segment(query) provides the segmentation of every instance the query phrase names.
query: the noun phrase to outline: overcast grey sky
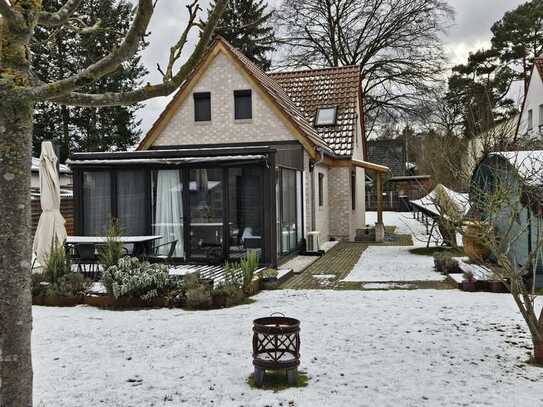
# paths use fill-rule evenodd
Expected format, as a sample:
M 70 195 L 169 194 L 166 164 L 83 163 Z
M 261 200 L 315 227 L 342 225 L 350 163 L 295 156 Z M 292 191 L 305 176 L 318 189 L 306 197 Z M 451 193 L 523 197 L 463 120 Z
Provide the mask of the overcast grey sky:
M 526 0 L 449 0 L 450 5 L 456 10 L 456 18 L 453 27 L 449 30 L 444 38 L 444 44 L 451 64 L 457 64 L 465 61 L 469 53 L 489 45 L 491 25 L 502 17 L 505 12 L 514 8 Z M 157 63 L 164 64 L 168 57 L 169 48 L 174 42 L 185 25 L 187 15 L 185 7 L 187 0 L 159 0 L 150 26 L 151 34 L 149 47 L 145 50 L 143 60 L 150 73 L 145 81 L 154 82 L 161 80 L 156 68 Z M 144 108 L 139 111 L 138 115 L 142 120 L 142 131 L 147 131 L 163 109 L 169 98 L 160 98 L 147 102 Z M 207 8 L 209 0 L 202 0 L 202 7 Z M 271 0 L 270 4 L 278 3 L 280 0 Z

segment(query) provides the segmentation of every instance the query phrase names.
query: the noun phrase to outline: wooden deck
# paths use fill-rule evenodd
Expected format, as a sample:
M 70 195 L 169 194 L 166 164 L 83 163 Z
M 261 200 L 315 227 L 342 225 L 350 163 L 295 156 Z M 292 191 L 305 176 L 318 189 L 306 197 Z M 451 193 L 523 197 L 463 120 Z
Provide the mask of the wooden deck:
M 351 271 L 363 252 L 369 245 L 362 243 L 340 242 L 330 250 L 322 257 L 300 274 L 291 278 L 281 285 L 281 289 L 331 289 L 336 288 L 338 282 L 346 276 Z

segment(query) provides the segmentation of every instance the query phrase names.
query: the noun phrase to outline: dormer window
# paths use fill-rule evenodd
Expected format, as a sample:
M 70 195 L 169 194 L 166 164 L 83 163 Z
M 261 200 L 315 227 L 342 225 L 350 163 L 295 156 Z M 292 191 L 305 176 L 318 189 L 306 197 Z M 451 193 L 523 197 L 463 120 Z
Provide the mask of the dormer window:
M 336 117 L 337 107 L 323 107 L 318 109 L 315 119 L 315 126 L 327 126 L 336 124 Z

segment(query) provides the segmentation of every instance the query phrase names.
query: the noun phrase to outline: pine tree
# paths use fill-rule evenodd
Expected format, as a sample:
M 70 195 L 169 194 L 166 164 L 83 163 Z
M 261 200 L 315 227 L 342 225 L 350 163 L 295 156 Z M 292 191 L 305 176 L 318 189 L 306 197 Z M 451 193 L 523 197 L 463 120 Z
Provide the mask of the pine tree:
M 230 0 L 220 21 L 216 32 L 222 36 L 235 47 L 241 51 L 252 61 L 264 70 L 269 70 L 271 63 L 268 53 L 275 50 L 274 45 L 275 38 L 274 29 L 270 22 L 272 14 L 264 0 Z M 214 0 L 211 5 L 211 10 L 215 5 Z
M 33 60 L 33 70 L 39 79 L 48 82 L 68 77 L 88 66 L 110 52 L 125 35 L 128 30 L 133 6 L 126 0 L 83 0 L 79 14 L 92 29 L 78 29 L 76 19 L 71 26 L 66 26 L 59 30 L 55 28 L 38 27 L 32 46 Z M 51 140 L 61 146 L 61 161 L 65 161 L 71 151 L 104 151 L 122 149 L 132 146 L 141 135 L 135 113 L 142 105 L 93 108 L 70 107 L 51 103 L 37 103 L 34 116 L 33 149 L 35 155 L 39 155 L 42 140 Z M 136 88 L 147 73 L 141 62 L 141 56 L 137 55 L 112 74 L 99 80 L 84 88 L 85 91 L 98 92 L 118 92 Z M 43 0 L 44 10 L 58 10 L 65 0 Z M 105 29 L 101 27 L 115 27 Z

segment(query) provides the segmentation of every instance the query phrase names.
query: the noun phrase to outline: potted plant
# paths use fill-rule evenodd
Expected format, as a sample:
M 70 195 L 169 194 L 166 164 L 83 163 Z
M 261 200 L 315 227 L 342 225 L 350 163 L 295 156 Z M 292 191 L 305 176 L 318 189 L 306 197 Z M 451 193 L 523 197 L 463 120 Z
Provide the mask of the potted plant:
M 468 271 L 463 274 L 462 290 L 468 292 L 475 292 L 476 290 L 476 281 L 472 272 Z
M 269 269 L 264 270 L 261 275 L 262 289 L 267 290 L 269 290 L 277 288 L 278 284 L 278 274 L 277 270 L 268 268 Z
M 507 288 L 503 282 L 494 275 L 492 277 L 488 282 L 488 288 L 490 292 L 495 293 L 505 293 L 507 292 Z

